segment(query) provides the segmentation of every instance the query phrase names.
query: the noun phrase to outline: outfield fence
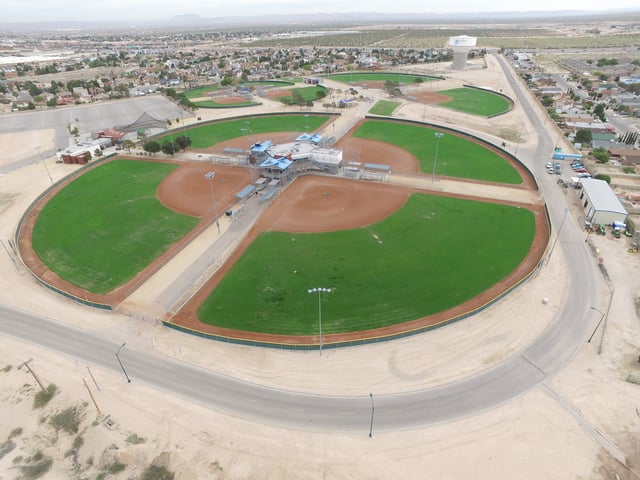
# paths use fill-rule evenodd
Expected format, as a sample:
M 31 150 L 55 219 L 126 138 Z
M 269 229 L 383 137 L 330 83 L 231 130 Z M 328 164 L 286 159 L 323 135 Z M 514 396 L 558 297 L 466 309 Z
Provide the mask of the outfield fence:
M 390 341 L 424 333 L 459 321 L 480 313 L 514 291 L 535 276 L 544 262 L 544 254 L 527 275 L 500 294 L 477 308 L 434 324 L 427 325 L 404 331 L 374 336 L 359 337 L 357 332 L 353 332 L 353 338 L 337 341 L 330 341 L 330 335 L 323 335 L 322 347 L 317 343 L 295 342 L 293 335 L 291 343 L 242 338 L 242 332 L 238 331 L 238 336 L 221 335 L 202 331 L 173 323 L 169 320 L 162 321 L 164 326 L 185 333 L 212 340 L 228 343 L 258 347 L 262 347 L 286 350 L 294 350 L 301 351 L 348 347 L 372 344 Z

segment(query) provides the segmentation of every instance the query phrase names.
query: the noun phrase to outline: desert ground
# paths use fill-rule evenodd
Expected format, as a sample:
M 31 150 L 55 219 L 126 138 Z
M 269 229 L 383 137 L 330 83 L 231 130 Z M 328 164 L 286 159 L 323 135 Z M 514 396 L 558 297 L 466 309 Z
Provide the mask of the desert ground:
M 303 431 L 263 419 L 237 418 L 136 381 L 128 384 L 115 363 L 111 370 L 85 364 L 71 357 L 5 336 L 0 337 L 0 479 L 16 479 L 49 456 L 53 462 L 43 479 L 73 478 L 138 478 L 149 465 L 165 466 L 178 479 L 356 478 L 529 479 L 639 479 L 640 387 L 626 380 L 630 374 L 640 375 L 638 302 L 640 255 L 627 253 L 627 238 L 591 236 L 595 262 L 602 258 L 614 289 L 606 329 L 601 325 L 591 343 L 585 342 L 563 369 L 534 389 L 498 407 L 447 423 L 403 431 L 377 431 L 369 438 L 367 424 L 360 434 L 327 431 L 313 425 Z M 11 253 L 10 241 L 19 217 L 35 197 L 51 184 L 41 164 L 33 164 L 0 177 L 0 267 L 0 304 L 87 330 L 131 348 L 164 354 L 188 363 L 254 383 L 285 390 L 336 395 L 388 394 L 445 384 L 490 367 L 526 348 L 553 319 L 566 293 L 568 269 L 559 248 L 533 279 L 493 306 L 471 318 L 422 335 L 375 345 L 318 352 L 292 352 L 211 342 L 163 328 L 154 316 L 140 311 L 106 313 L 82 307 L 40 288 Z M 502 117 L 480 122 L 475 117 L 421 104 L 404 103 L 398 116 L 463 127 L 519 146 L 519 154 L 525 157 L 534 140 L 520 106 Z M 428 88 L 442 89 L 465 82 L 510 91 L 497 66 L 489 58 L 487 65 L 461 72 L 447 70 L 447 65 L 425 66 L 425 73 L 445 73 L 448 79 Z M 56 384 L 58 391 L 46 406 L 34 409 L 34 397 L 40 387 L 23 363 L 31 358 L 29 365 L 44 386 Z M 69 433 L 56 429 L 58 414 L 75 407 L 76 421 Z M 568 220 L 579 223 L 580 205 L 571 191 L 566 198 L 571 214 Z M 74 168 L 45 159 L 55 181 Z M 611 292 L 603 280 L 600 308 L 603 312 Z M 343 117 L 331 127 L 336 131 L 347 130 L 352 121 Z M 282 111 L 278 104 L 266 104 L 255 111 Z M 14 143 L 6 142 L 4 153 L 10 156 Z M 601 316 L 594 310 L 593 328 Z M 215 116 L 217 112 L 207 111 L 202 116 Z M 366 110 L 354 110 L 355 117 Z

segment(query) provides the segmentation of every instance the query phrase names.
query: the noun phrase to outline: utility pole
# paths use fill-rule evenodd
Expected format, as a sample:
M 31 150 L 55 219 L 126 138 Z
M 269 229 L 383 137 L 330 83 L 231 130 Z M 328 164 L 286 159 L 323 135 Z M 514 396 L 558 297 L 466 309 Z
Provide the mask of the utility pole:
M 19 370 L 23 366 L 25 366 L 29 372 L 34 378 L 40 387 L 42 391 L 46 390 L 42 383 L 38 377 L 28 363 L 32 362 L 32 359 L 29 359 L 17 367 Z
M 83 377 L 83 383 L 87 390 L 93 403 L 97 410 L 100 415 L 101 413 L 101 411 L 87 383 L 85 379 Z

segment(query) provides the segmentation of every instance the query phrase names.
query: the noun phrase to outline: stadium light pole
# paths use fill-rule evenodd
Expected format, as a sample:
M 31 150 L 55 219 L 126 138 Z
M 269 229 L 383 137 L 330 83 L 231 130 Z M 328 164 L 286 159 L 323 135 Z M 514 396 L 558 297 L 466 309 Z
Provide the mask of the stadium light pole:
M 319 329 L 319 352 L 321 356 L 323 343 L 322 330 L 322 319 L 321 296 L 322 292 L 327 293 L 331 292 L 330 288 L 316 287 L 308 290 L 308 293 L 313 294 L 318 293 L 318 307 Z
M 434 159 L 434 163 L 432 175 L 432 182 L 433 184 L 435 180 L 436 168 L 437 160 L 439 145 L 440 139 L 444 137 L 444 133 L 440 132 L 435 132 L 436 143 L 436 147 Z
M 209 180 L 210 182 L 210 186 L 214 211 L 216 225 L 217 227 L 218 234 L 220 234 L 220 226 L 219 224 L 217 208 L 215 196 L 213 185 L 213 181 L 215 176 L 215 172 L 211 171 L 208 171 L 205 175 L 205 179 Z
M 117 360 L 126 378 L 128 383 L 131 383 L 131 380 L 128 375 L 119 356 L 120 351 L 126 344 L 126 342 L 123 342 L 118 348 L 115 354 Z

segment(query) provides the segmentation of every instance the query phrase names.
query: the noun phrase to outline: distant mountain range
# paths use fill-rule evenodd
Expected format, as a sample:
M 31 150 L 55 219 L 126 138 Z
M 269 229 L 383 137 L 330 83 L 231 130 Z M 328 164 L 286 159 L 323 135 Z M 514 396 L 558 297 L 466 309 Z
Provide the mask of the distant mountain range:
M 475 24 L 480 25 L 541 22 L 566 23 L 585 21 L 640 21 L 640 7 L 602 11 L 581 11 L 577 10 L 555 11 L 501 12 L 486 12 L 438 14 L 433 13 L 387 14 L 370 12 L 358 13 L 353 12 L 244 16 L 213 17 L 209 18 L 189 13 L 175 16 L 163 21 L 128 20 L 112 21 L 73 21 L 13 22 L 0 22 L 0 30 L 5 32 L 48 31 L 89 31 L 128 30 L 133 28 L 154 29 L 185 29 L 189 28 L 202 29 L 207 28 L 262 27 L 269 26 L 278 30 L 289 30 L 295 27 L 307 27 L 342 28 L 361 25 L 402 23 L 407 24 L 441 25 L 454 24 Z

